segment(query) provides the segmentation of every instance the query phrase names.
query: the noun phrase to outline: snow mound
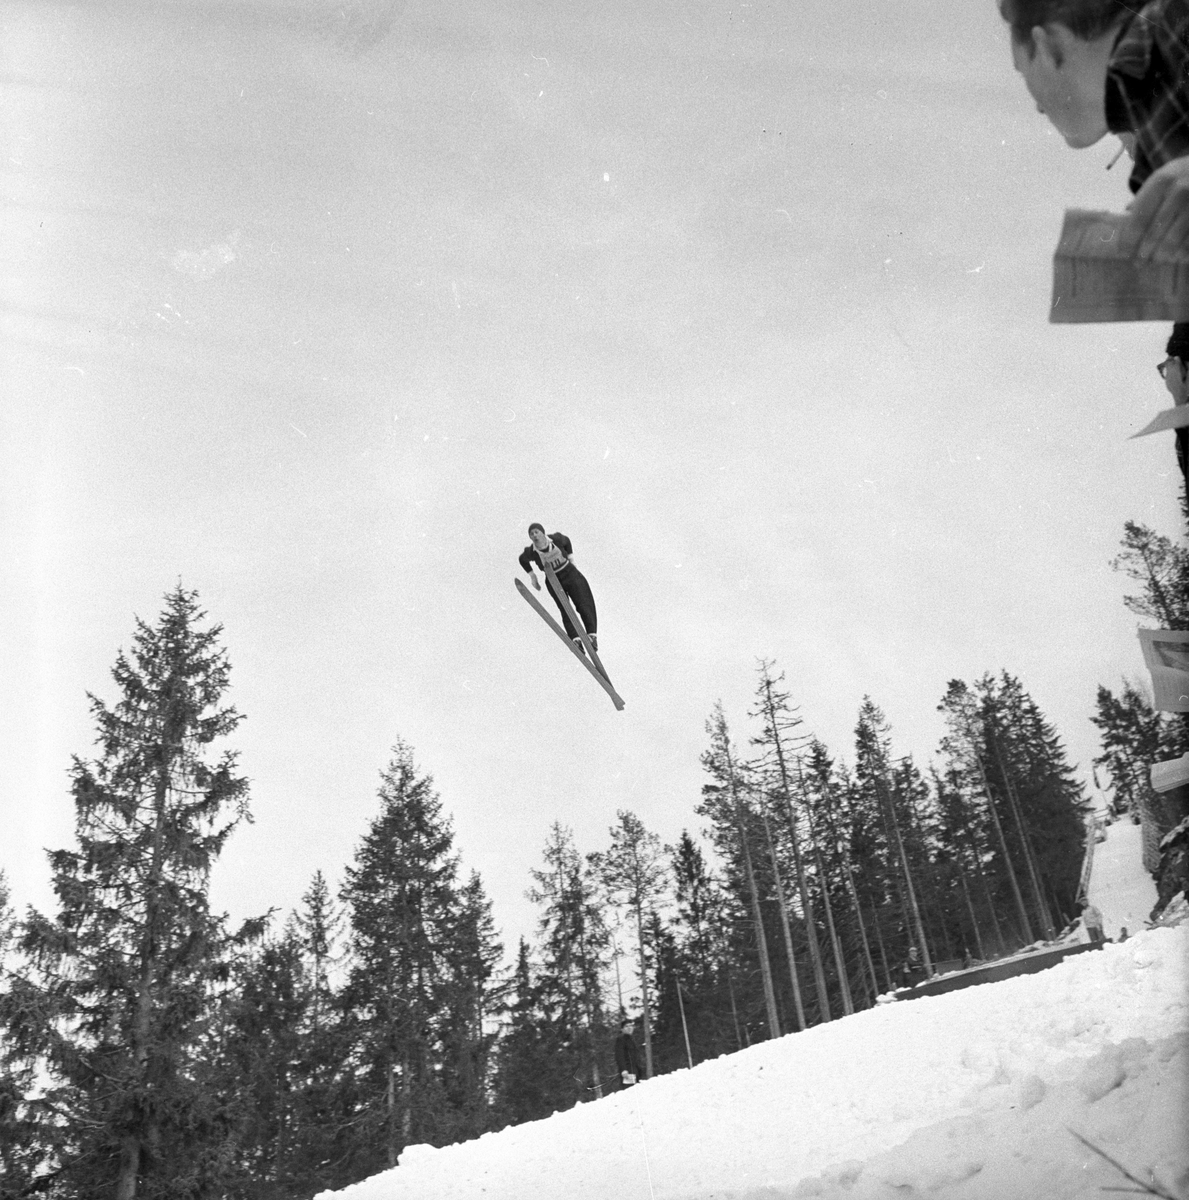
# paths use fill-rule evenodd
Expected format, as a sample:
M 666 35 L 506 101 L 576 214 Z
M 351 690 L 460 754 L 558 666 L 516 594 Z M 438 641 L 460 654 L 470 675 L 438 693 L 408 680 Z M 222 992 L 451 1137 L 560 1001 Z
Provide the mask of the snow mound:
M 1075 956 L 1046 972 L 864 1012 L 666 1076 L 553 1116 L 450 1147 L 410 1146 L 396 1168 L 333 1195 L 349 1200 L 780 1200 L 797 1197 L 862 1199 L 922 1195 L 998 1200 L 1085 1197 L 1127 1182 L 1114 1167 L 1073 1135 L 1079 1134 L 1145 1180 L 1154 1174 L 1167 1188 L 1189 1190 L 1189 1153 L 1184 1140 L 1189 1052 L 1189 926 L 1154 929 L 1099 951 Z

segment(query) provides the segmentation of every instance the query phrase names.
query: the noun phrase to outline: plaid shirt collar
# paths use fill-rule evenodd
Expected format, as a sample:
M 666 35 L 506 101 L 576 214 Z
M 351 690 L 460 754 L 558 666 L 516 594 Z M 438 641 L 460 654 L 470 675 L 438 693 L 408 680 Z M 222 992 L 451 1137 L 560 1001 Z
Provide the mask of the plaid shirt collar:
M 1136 135 L 1135 161 L 1129 184 L 1134 193 L 1154 170 L 1173 159 L 1189 154 L 1189 0 L 1152 0 L 1137 11 L 1121 30 L 1109 62 L 1105 100 L 1108 129 L 1115 133 L 1130 132 Z
M 1118 35 L 1109 63 L 1109 72 L 1116 75 L 1121 74 L 1141 81 L 1149 70 L 1153 45 L 1153 30 L 1151 22 L 1145 18 L 1142 10 L 1129 18 Z

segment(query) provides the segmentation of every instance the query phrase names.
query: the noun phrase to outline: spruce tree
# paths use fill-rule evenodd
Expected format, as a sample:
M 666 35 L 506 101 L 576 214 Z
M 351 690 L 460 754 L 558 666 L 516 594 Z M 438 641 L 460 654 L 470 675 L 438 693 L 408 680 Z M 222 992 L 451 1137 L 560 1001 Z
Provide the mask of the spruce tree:
M 1112 562 L 1111 566 L 1140 585 L 1140 592 L 1124 597 L 1124 604 L 1134 613 L 1157 622 L 1158 627 L 1170 630 L 1189 630 L 1189 547 L 1181 545 L 1143 525 L 1127 521 L 1121 552 Z
M 1085 821 L 1091 809 L 1057 731 L 1016 677 L 1003 670 L 995 681 L 985 680 L 979 686 L 983 693 L 987 727 L 993 737 L 991 752 L 1005 785 L 1037 895 L 1035 903 L 1049 938 L 1055 936 L 1054 921 L 1049 911 L 1050 897 L 1064 925 L 1076 914 L 1077 890 L 1085 844 Z
M 672 973 L 675 988 L 679 983 L 695 1062 L 743 1047 L 737 1009 L 734 980 L 735 965 L 730 953 L 731 897 L 707 867 L 704 853 L 684 829 L 676 847 L 671 850 L 670 867 L 673 877 L 675 909 L 668 931 L 672 938 L 672 961 L 658 959 L 658 988 L 662 965 Z M 657 1023 L 666 1015 L 663 999 Z
M 304 1081 L 302 1068 L 304 1007 L 301 980 L 300 948 L 291 928 L 276 936 L 267 937 L 236 965 L 221 999 L 221 1017 L 216 1035 L 207 1040 L 211 1051 L 205 1073 L 210 1089 L 223 1093 L 228 1110 L 235 1113 L 237 1196 L 254 1200 L 280 1200 L 298 1190 L 303 1180 L 298 1162 L 305 1142 L 299 1112 Z
M 645 1051 L 645 1077 L 653 1075 L 652 1021 L 648 966 L 651 943 L 646 934 L 646 918 L 653 912 L 655 902 L 663 893 L 668 879 L 660 838 L 648 831 L 634 813 L 620 809 L 617 813 L 618 824 L 610 828 L 611 844 L 610 849 L 592 860 L 612 904 L 621 903 L 629 909 L 636 933 L 638 973 L 642 995 L 641 1001 Z
M 828 863 L 832 859 L 844 896 L 839 908 L 843 916 L 840 923 L 843 927 L 842 941 L 850 959 L 858 961 L 865 991 L 871 1004 L 881 991 L 867 934 L 867 926 L 856 881 L 851 850 L 848 816 L 841 799 L 847 792 L 849 780 L 834 777 L 834 767 L 826 746 L 815 738 L 810 743 L 805 772 L 807 784 L 803 789 L 807 807 L 816 812 L 816 821 L 827 849 L 823 857 Z M 825 868 L 822 875 L 828 878 Z
M 457 891 L 444 949 L 445 975 L 437 1033 L 442 1055 L 439 1073 L 449 1115 L 445 1132 L 451 1141 L 476 1137 L 492 1127 L 490 1089 L 496 1033 L 492 1020 L 501 1006 L 503 987 L 495 974 L 504 949 L 496 936 L 491 906 L 478 873 L 473 871 Z
M 721 702 L 717 702 L 705 726 L 711 745 L 702 755 L 703 767 L 710 779 L 702 788 L 702 801 L 695 811 L 711 820 L 711 835 L 716 849 L 727 868 L 727 884 L 735 894 L 739 911 L 750 914 L 750 938 L 758 963 L 768 1038 L 782 1036 L 763 908 L 766 893 L 762 892 L 752 845 L 756 840 L 756 817 L 750 794 L 753 790 L 746 764 L 740 761 L 731 738 Z
M 918 890 L 906 849 L 904 821 L 893 785 L 889 729 L 883 711 L 866 695 L 862 701 L 856 730 L 856 774 L 870 791 L 884 831 L 885 870 L 899 899 L 901 912 L 900 938 L 918 946 L 927 972 L 932 973 L 932 958 L 918 900 Z
M 521 937 L 508 996 L 503 1009 L 505 1020 L 495 1051 L 494 1106 L 498 1123 L 513 1125 L 546 1117 L 572 1103 L 574 1098 L 574 1081 L 557 1070 L 559 1047 L 555 1024 L 542 1005 L 542 989 L 538 983 L 528 943 Z
M 708 981 L 712 973 L 713 948 L 715 943 L 714 929 L 716 904 L 714 894 L 714 884 L 707 869 L 704 855 L 687 831 L 683 829 L 676 848 L 671 849 L 671 868 L 674 879 L 677 916 L 675 923 L 686 931 L 682 943 L 683 957 L 692 967 L 693 982 L 699 985 Z
M 197 594 L 177 585 L 154 626 L 137 620 L 131 651 L 119 654 L 112 674 L 120 697 L 113 706 L 90 696 L 100 755 L 91 761 L 75 758 L 71 772 L 78 847 L 49 854 L 59 912 L 51 918 L 32 911 L 20 943 L 30 965 L 17 994 L 6 997 L 4 1016 L 15 1052 L 40 1062 L 48 1076 L 50 1097 L 69 1138 L 55 1153 L 55 1187 L 76 1198 L 182 1197 L 212 1193 L 224 1183 L 227 1171 L 228 1112 L 221 1098 L 203 1087 L 200 1048 L 210 1019 L 212 983 L 225 972 L 233 940 L 208 905 L 209 872 L 234 828 L 247 814 L 247 781 L 237 773 L 235 753 L 212 754 L 214 744 L 234 731 L 242 718 L 223 702 L 231 673 L 218 625 L 203 629 Z M 242 940 L 260 931 L 257 923 L 241 931 Z
M 949 733 L 942 739 L 941 748 L 947 759 L 949 769 L 965 779 L 967 786 L 981 797 L 988 833 L 986 841 L 999 851 L 992 864 L 1001 881 L 1006 880 L 1018 922 L 1018 934 L 1024 944 L 1035 941 L 1034 926 L 1025 904 L 1015 860 L 1009 845 L 1005 820 L 1000 811 L 1003 802 L 1000 789 L 993 785 L 988 762 L 987 732 L 979 697 L 963 680 L 951 680 L 939 709 L 944 714 Z
M 543 909 L 538 926 L 542 964 L 539 979 L 542 1002 L 547 1008 L 553 1028 L 557 1069 L 570 1080 L 570 1100 L 558 1107 L 568 1107 L 578 1099 L 602 1096 L 607 1070 L 605 1047 L 608 1032 L 603 981 L 611 939 L 598 875 L 589 858 L 581 855 L 574 844 L 572 831 L 555 821 L 544 850 L 544 866 L 531 871 L 535 886 L 528 891 L 529 898 Z
M 57 1144 L 63 1131 L 37 1092 L 35 1062 L 16 1051 L 6 1039 L 0 1037 L 0 1200 L 13 1200 L 31 1193 L 43 1165 L 55 1161 Z M 20 994 L 24 987 L 21 977 L 13 971 L 9 959 L 17 932 L 17 922 L 9 902 L 10 893 L 5 873 L 0 869 L 0 1015 L 16 1016 L 27 1002 Z
M 347 1108 L 354 1113 L 354 1142 L 347 1171 L 357 1179 L 396 1163 L 402 1148 L 416 1141 L 439 1145 L 481 1132 L 484 1122 L 479 1094 L 487 1084 L 476 1076 L 459 1088 L 460 1075 L 486 1062 L 480 1025 L 489 963 L 498 952 L 491 945 L 485 905 L 478 884 L 460 888 L 451 826 L 430 776 L 418 773 L 410 747 L 398 740 L 387 768 L 381 773 L 380 810 L 358 846 L 341 891 L 350 924 L 351 963 L 343 995 L 344 1032 L 351 1040 L 354 1069 Z
M 320 870 L 282 931 L 271 936 L 237 962 L 222 1000 L 221 1036 L 212 1048 L 213 1074 L 228 1094 L 238 1099 L 242 1110 L 237 1158 L 241 1182 L 236 1194 L 243 1198 L 286 1198 L 338 1187 L 354 1181 L 343 1169 L 344 1155 L 349 1155 L 351 1116 L 343 1108 L 349 1049 L 343 1030 L 337 994 L 330 980 L 330 967 L 335 959 L 337 912 Z
M 760 765 L 770 782 L 767 788 L 776 798 L 783 811 L 787 841 L 792 853 L 797 889 L 815 983 L 819 1020 L 831 1020 L 831 1012 L 818 933 L 814 902 L 801 845 L 803 839 L 794 805 L 794 773 L 799 774 L 799 757 L 808 738 L 797 731 L 803 722 L 790 700 L 790 694 L 778 687 L 785 676 L 773 677 L 771 663 L 761 659 L 758 670 L 760 677 L 756 695 L 756 708 L 749 714 L 761 722 L 761 734 L 750 742 L 764 748 Z M 790 977 L 800 1029 L 805 1027 L 805 1018 L 793 956 L 791 934 L 783 895 L 778 895 L 790 969 Z M 773 854 L 773 870 L 779 884 L 779 874 Z M 766 814 L 764 815 L 765 832 L 771 842 Z

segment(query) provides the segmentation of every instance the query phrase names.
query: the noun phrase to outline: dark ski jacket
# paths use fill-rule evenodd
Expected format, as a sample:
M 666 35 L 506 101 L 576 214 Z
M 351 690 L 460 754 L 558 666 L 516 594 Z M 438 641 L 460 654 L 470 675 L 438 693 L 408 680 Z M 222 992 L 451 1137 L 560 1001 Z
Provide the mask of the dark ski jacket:
M 627 1071 L 640 1079 L 643 1074 L 638 1048 L 631 1034 L 621 1033 L 617 1038 L 614 1045 L 617 1068 L 620 1073 Z
M 573 553 L 571 540 L 559 531 L 548 535 L 556 551 L 560 552 L 560 562 L 549 562 L 555 574 L 570 565 L 570 557 Z M 530 543 L 521 553 L 518 560 L 520 565 L 525 572 L 530 572 L 534 565 L 543 571 L 545 564 L 536 548 Z

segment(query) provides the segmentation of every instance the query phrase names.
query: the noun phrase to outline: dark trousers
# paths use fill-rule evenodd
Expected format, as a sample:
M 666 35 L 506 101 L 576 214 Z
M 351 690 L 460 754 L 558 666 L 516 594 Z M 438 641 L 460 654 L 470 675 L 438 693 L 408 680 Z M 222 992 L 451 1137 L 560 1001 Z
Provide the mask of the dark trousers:
M 571 563 L 564 566 L 559 572 L 555 572 L 555 577 L 573 606 L 588 634 L 597 634 L 597 616 L 594 599 L 587 581 L 580 571 Z M 566 633 L 572 639 L 577 637 L 578 633 L 565 613 L 559 600 L 554 594 L 554 600 L 559 610 Z

